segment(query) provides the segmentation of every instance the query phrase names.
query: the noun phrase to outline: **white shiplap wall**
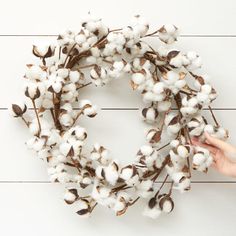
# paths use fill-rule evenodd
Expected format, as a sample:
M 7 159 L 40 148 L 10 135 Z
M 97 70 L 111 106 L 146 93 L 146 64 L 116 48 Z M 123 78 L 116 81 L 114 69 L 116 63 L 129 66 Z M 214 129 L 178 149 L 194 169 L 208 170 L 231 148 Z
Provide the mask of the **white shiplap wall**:
M 131 16 L 138 13 L 146 17 L 151 23 L 152 28 L 158 27 L 165 23 L 173 23 L 182 28 L 182 34 L 176 46 L 188 50 L 193 49 L 199 52 L 204 61 L 203 70 L 209 73 L 212 77 L 212 82 L 219 93 L 219 97 L 213 106 L 220 122 L 231 131 L 231 142 L 236 143 L 235 129 L 236 105 L 235 93 L 236 89 L 235 77 L 236 71 L 235 61 L 236 49 L 236 2 L 232 0 L 197 0 L 162 1 L 156 0 L 136 0 L 104 1 L 88 0 L 84 1 L 76 0 L 59 1 L 49 0 L 10 0 L 1 2 L 0 13 L 0 59 L 1 71 L 0 102 L 0 209 L 0 235 L 70 235 L 119 235 L 123 234 L 140 236 L 144 234 L 153 235 L 230 235 L 235 235 L 236 205 L 236 180 L 218 174 L 211 169 L 208 175 L 196 172 L 193 177 L 192 191 L 183 195 L 175 192 L 175 211 L 171 215 L 163 217 L 157 221 L 148 220 L 140 215 L 141 206 L 134 207 L 123 217 L 117 218 L 108 210 L 99 208 L 90 220 L 83 220 L 74 214 L 74 210 L 64 204 L 62 200 L 63 190 L 59 185 L 49 183 L 44 163 L 37 159 L 34 154 L 26 149 L 24 142 L 29 136 L 22 124 L 9 117 L 7 109 L 10 103 L 22 98 L 21 93 L 22 79 L 25 64 L 34 61 L 31 55 L 31 44 L 38 40 L 53 40 L 58 32 L 67 28 L 75 29 L 82 15 L 89 11 L 104 18 L 105 22 L 112 27 L 118 27 L 126 24 Z M 98 140 L 112 150 L 113 156 L 127 162 L 131 161 L 137 149 L 143 142 L 143 130 L 145 126 L 138 118 L 140 102 L 140 96 L 129 89 L 127 82 L 120 80 L 113 83 L 106 88 L 99 89 L 89 88 L 85 90 L 81 96 L 88 96 L 103 109 L 96 118 L 96 122 L 89 120 L 82 121 L 90 134 L 90 143 Z

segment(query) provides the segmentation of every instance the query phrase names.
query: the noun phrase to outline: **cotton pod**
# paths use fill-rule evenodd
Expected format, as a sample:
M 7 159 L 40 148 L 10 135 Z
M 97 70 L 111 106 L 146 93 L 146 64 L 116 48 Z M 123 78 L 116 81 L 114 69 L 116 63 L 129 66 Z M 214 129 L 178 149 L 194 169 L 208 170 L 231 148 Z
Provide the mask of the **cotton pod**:
M 156 128 L 157 129 L 152 128 L 154 129 L 151 129 L 147 132 L 146 137 L 147 141 L 152 144 L 156 144 L 157 143 L 161 140 L 161 136 L 162 132 L 161 130 Z
M 41 93 L 39 87 L 38 88 L 37 83 L 29 83 L 26 87 L 25 92 L 25 96 L 31 99 L 32 100 L 38 99 L 41 95 Z
M 95 65 L 93 69 L 90 72 L 90 76 L 92 80 L 96 86 L 102 86 L 106 84 L 110 81 L 109 77 L 107 75 L 107 71 L 106 69 L 99 66 Z
M 123 167 L 120 172 L 120 178 L 124 180 L 127 185 L 130 186 L 134 185 L 138 182 L 139 178 L 139 175 L 136 167 L 134 166 L 136 165 L 130 165 Z
M 154 197 L 152 198 L 151 198 L 145 208 L 144 207 L 143 215 L 152 219 L 156 219 L 161 215 L 162 211 L 159 206 L 157 199 Z
M 175 26 L 171 24 L 165 24 L 167 25 L 163 25 L 158 31 L 158 35 L 160 40 L 167 44 L 170 44 L 176 41 L 179 34 L 178 28 Z
M 72 189 L 67 189 L 64 195 L 64 201 L 68 204 L 73 204 L 78 198 L 79 197 L 77 189 L 71 188 Z
M 140 90 L 144 88 L 144 84 L 146 79 L 146 71 L 143 69 L 140 71 L 132 74 L 131 83 L 132 88 L 135 90 L 137 89 Z
M 33 45 L 33 47 L 32 51 L 35 56 L 41 58 L 47 58 L 53 56 L 55 49 L 55 47 L 51 45 L 43 44 L 36 44 L 38 45 Z
M 184 172 L 173 172 L 171 176 L 171 177 L 175 184 L 174 189 L 176 189 L 180 191 L 182 193 L 186 191 L 190 190 L 190 184 L 191 182 L 189 178 L 188 178 Z
M 156 122 L 158 117 L 159 113 L 157 109 L 153 107 L 146 107 L 148 108 L 144 108 L 142 111 L 142 116 L 145 121 L 149 123 L 151 123 Z
M 164 121 L 166 126 L 167 126 L 167 133 L 170 135 L 174 135 L 178 133 L 181 127 L 181 126 L 179 122 L 179 115 L 177 113 L 173 112 L 169 112 L 166 116 Z
M 195 97 L 188 98 L 187 96 L 186 96 L 182 98 L 182 107 L 180 108 L 180 112 L 181 112 L 183 116 L 187 117 L 195 115 L 199 110 L 201 107 L 199 103 L 198 104 L 198 99 Z
M 173 94 L 177 94 L 186 84 L 186 80 L 185 79 L 186 73 L 182 72 L 176 73 L 178 72 L 174 71 L 171 70 L 166 73 L 163 73 L 162 76 L 162 80 L 165 84 L 166 88 L 168 88 Z
M 20 103 L 16 104 L 12 104 L 11 107 L 11 111 L 13 116 L 17 118 L 18 117 L 22 117 L 25 112 L 27 111 L 27 107 L 25 103 Z
M 109 165 L 104 168 L 105 178 L 109 184 L 110 183 L 111 185 L 115 185 L 119 177 L 119 164 L 118 166 L 117 162 L 113 161 L 114 162 L 109 163 Z
M 74 137 L 76 137 L 76 139 L 83 141 L 87 138 L 87 133 L 85 128 L 81 127 L 78 125 L 74 126 L 76 127 L 71 128 L 68 132 Z
M 206 149 L 201 147 L 196 146 L 195 149 L 195 154 L 193 155 L 193 159 L 192 166 L 193 164 L 193 169 L 203 172 L 207 172 L 209 166 L 212 164 L 213 160 L 213 159 L 209 151 L 209 150 Z
M 91 210 L 90 202 L 88 200 L 84 199 L 79 199 L 77 202 L 77 212 L 76 212 L 79 216 L 84 217 L 86 218 L 90 216 Z
M 46 69 L 45 67 L 36 65 L 28 64 L 27 67 L 27 69 L 25 73 L 25 78 L 31 80 L 33 82 L 35 82 L 44 81 L 46 77 L 46 73 L 45 69 Z
M 186 65 L 187 70 L 192 71 L 193 71 L 200 68 L 202 65 L 202 60 L 200 56 L 195 52 L 193 51 L 191 51 L 187 53 L 186 56 L 187 60 L 189 61 L 187 67 Z
M 168 52 L 167 57 L 168 63 L 174 68 L 179 68 L 183 66 L 183 55 L 179 52 L 181 51 L 176 50 L 172 50 Z
M 62 86 L 64 83 L 63 79 L 60 77 L 54 74 L 53 74 L 49 76 L 47 82 L 47 87 L 48 91 L 57 93 L 61 92 L 62 88 Z
M 179 156 L 185 159 L 186 158 L 190 155 L 190 146 L 180 145 L 177 147 L 177 152 Z
M 106 148 L 97 143 L 95 143 L 93 147 L 93 151 L 92 149 L 90 157 L 91 160 L 95 160 L 99 162 L 103 165 L 106 165 L 110 163 L 111 159 L 109 153 L 109 152 Z
M 201 103 L 203 105 L 209 105 L 212 101 L 216 99 L 217 95 L 216 91 L 212 86 L 208 84 L 205 84 L 201 86 L 200 92 L 197 93 L 197 98 L 200 104 Z
M 157 198 L 159 198 L 159 206 L 160 208 L 163 212 L 168 213 L 172 212 L 174 208 L 174 203 L 172 199 L 169 194 L 164 194 L 162 195 L 161 195 Z
M 33 149 L 34 151 L 38 151 L 42 150 L 45 144 L 45 139 L 36 137 L 34 137 L 30 139 L 26 142 L 26 144 L 29 149 Z
M 95 117 L 97 114 L 97 107 L 94 105 L 92 105 L 91 101 L 87 100 L 80 100 L 79 103 L 79 108 L 83 110 L 83 114 L 91 118 Z
M 131 195 L 124 191 L 120 191 L 122 192 L 118 192 L 117 197 L 114 204 L 113 209 L 116 213 L 117 216 L 119 216 L 123 215 L 126 211 L 128 207 L 131 200 Z
M 190 119 L 190 121 L 188 121 L 187 125 L 189 132 L 190 136 L 200 136 L 202 133 L 204 129 L 205 125 L 203 117 L 200 115 L 198 115 Z
M 205 132 L 206 132 L 210 134 L 210 135 L 219 139 L 225 140 L 229 137 L 228 130 L 224 129 L 223 127 L 215 126 L 208 124 L 206 126 L 205 124 L 204 131 Z

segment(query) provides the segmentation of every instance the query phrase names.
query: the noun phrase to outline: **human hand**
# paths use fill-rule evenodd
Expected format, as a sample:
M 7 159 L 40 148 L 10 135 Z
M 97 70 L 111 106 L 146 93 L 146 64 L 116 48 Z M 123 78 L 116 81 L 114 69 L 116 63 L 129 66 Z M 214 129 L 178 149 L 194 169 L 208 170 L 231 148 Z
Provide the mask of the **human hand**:
M 212 165 L 216 170 L 225 175 L 233 177 L 236 177 L 236 162 L 233 161 L 229 158 L 233 156 L 231 155 L 236 155 L 236 147 L 233 146 L 221 140 L 211 136 L 207 133 L 205 133 L 206 140 L 204 143 L 202 142 L 197 138 L 196 137 L 192 138 L 192 143 L 197 146 L 200 146 L 209 150 L 213 158 L 213 162 Z

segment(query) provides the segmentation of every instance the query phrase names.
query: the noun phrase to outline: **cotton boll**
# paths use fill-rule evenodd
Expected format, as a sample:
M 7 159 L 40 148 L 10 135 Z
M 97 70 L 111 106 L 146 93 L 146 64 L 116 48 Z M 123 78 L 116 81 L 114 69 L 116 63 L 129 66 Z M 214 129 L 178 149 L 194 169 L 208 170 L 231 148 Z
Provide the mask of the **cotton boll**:
M 73 124 L 73 120 L 70 114 L 66 113 L 62 114 L 60 114 L 59 119 L 60 123 L 64 126 L 68 127 L 72 125 Z
M 159 112 L 164 112 L 168 111 L 171 107 L 171 102 L 169 101 L 160 101 L 159 103 L 158 101 L 157 108 Z
M 72 204 L 77 200 L 78 196 L 78 194 L 77 189 L 68 189 L 65 194 L 64 197 L 64 201 L 68 204 Z
M 152 123 L 156 121 L 158 117 L 159 114 L 156 108 L 152 107 L 147 107 L 149 108 L 144 108 L 142 111 L 142 115 L 145 121 L 148 122 Z
M 193 164 L 198 166 L 199 165 L 203 164 L 206 160 L 206 156 L 203 155 L 205 154 L 200 153 L 196 153 L 193 157 Z
M 207 124 L 206 126 L 205 124 L 204 132 L 206 132 L 210 134 L 213 134 L 214 133 L 214 129 L 213 125 Z
M 61 143 L 59 147 L 60 152 L 65 156 L 67 156 L 70 151 L 72 146 L 70 146 L 72 145 L 67 142 L 63 142 L 65 143 Z
M 84 199 L 81 199 L 77 201 L 77 212 L 76 212 L 79 216 L 84 217 L 86 218 L 90 216 L 90 206 L 88 201 Z
M 158 32 L 159 32 L 159 36 L 158 34 L 160 40 L 168 44 L 170 44 L 176 41 L 179 33 L 177 27 L 171 24 L 168 24 L 164 25 L 160 28 Z
M 69 76 L 71 82 L 74 83 L 78 82 L 80 78 L 81 75 L 80 74 L 78 71 L 70 71 Z
M 159 206 L 162 211 L 166 213 L 169 213 L 173 211 L 174 207 L 174 203 L 172 199 L 169 195 L 165 195 L 159 199 L 160 203 L 159 201 Z
M 143 212 L 143 215 L 150 218 L 155 219 L 156 219 L 160 216 L 162 211 L 161 210 L 159 207 L 155 207 L 151 208 L 147 206 L 146 206 Z
M 112 185 L 115 185 L 117 181 L 119 176 L 118 172 L 119 168 L 116 162 L 113 162 L 110 164 L 104 169 L 105 173 L 105 177 L 108 182 Z
M 149 145 L 143 145 L 140 149 L 138 154 L 140 154 L 144 156 L 148 156 L 152 155 L 154 151 L 153 148 Z
M 182 145 L 180 145 L 177 147 L 177 151 L 178 155 L 182 157 L 183 158 L 187 158 L 189 155 L 189 150 L 187 149 L 188 148 Z
M 11 107 L 10 111 L 13 116 L 16 117 L 20 117 L 27 111 L 27 107 L 25 103 L 22 102 L 17 104 L 12 104 Z
M 145 80 L 145 76 L 141 73 L 134 73 L 132 76 L 132 80 L 134 83 L 135 84 L 139 85 L 143 83 Z
M 152 144 L 158 143 L 160 141 L 161 137 L 162 131 L 158 129 L 150 129 L 147 134 L 146 137 L 147 141 Z

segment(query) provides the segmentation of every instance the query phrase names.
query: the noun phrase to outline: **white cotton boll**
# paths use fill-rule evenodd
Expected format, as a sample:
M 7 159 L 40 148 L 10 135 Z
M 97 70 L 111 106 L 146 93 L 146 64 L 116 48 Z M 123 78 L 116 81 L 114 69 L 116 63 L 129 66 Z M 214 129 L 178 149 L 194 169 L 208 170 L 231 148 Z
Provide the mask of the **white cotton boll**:
M 193 164 L 198 166 L 199 165 L 203 164 L 206 160 L 207 159 L 205 155 L 201 153 L 196 153 L 193 157 Z
M 175 148 L 178 146 L 179 146 L 180 143 L 179 140 L 175 140 L 177 139 L 173 140 L 170 142 L 170 145 Z
M 57 70 L 57 75 L 62 78 L 64 79 L 64 78 L 68 77 L 69 73 L 69 70 L 65 68 L 62 68 Z
M 212 88 L 209 84 L 205 84 L 201 86 L 201 92 L 205 94 L 210 94 L 212 89 Z
M 183 78 L 182 80 L 179 80 L 175 82 L 175 86 L 179 89 L 183 88 L 186 84 L 186 82 Z
M 193 97 L 188 100 L 188 105 L 192 107 L 194 107 L 198 105 L 198 101 L 196 97 Z
M 75 42 L 80 45 L 84 43 L 85 41 L 86 43 L 86 36 L 83 34 L 79 34 L 75 36 Z
M 96 170 L 95 171 L 96 176 L 100 179 L 104 179 L 104 170 L 103 166 L 97 166 Z M 99 158 L 98 156 L 97 160 Z
M 177 147 L 177 151 L 178 155 L 182 157 L 183 158 L 187 158 L 189 156 L 189 152 L 187 148 L 185 146 L 181 145 L 180 145 Z
M 77 71 L 70 71 L 69 77 L 71 82 L 75 83 L 79 81 L 80 77 L 80 73 Z
M 34 65 L 30 66 L 28 66 L 26 71 L 25 75 L 28 79 L 35 80 L 40 80 L 44 79 L 46 75 L 44 71 L 42 70 L 40 66 Z
M 164 91 L 165 86 L 163 82 L 157 82 L 153 87 L 153 92 L 157 94 L 163 93 Z
M 121 170 L 120 177 L 125 180 L 129 180 L 132 176 L 133 174 L 133 170 L 131 166 L 130 168 L 128 167 L 126 168 L 124 168 Z
M 162 211 L 166 213 L 170 213 L 173 209 L 173 202 L 170 200 L 165 200 L 162 206 Z
M 92 105 L 91 101 L 86 99 L 83 99 L 79 101 L 79 108 L 82 108 L 87 105 Z
M 190 51 L 187 53 L 187 57 L 191 60 L 193 60 L 198 56 L 196 52 L 194 51 Z
M 176 124 L 176 125 L 167 126 L 167 131 L 169 135 L 173 135 L 178 133 L 181 127 L 180 124 Z
M 88 218 L 90 216 L 90 212 L 88 202 L 85 200 L 81 199 L 77 201 L 77 211 L 78 209 L 77 213 L 78 215 L 84 218 Z
M 139 85 L 143 83 L 145 80 L 145 76 L 141 73 L 134 73 L 132 76 L 132 80 L 135 84 Z
M 174 84 L 179 78 L 179 77 L 178 73 L 177 73 L 173 71 L 168 71 L 166 75 L 167 79 L 168 80 L 164 80 L 165 83 L 170 84 Z
M 200 103 L 205 103 L 209 101 L 209 95 L 201 92 L 197 93 L 197 98 Z
M 118 168 L 117 164 L 113 162 L 114 163 L 112 163 L 104 169 L 105 171 L 105 177 L 108 182 L 112 185 L 115 185 L 117 181 L 119 176 L 118 172 Z
M 157 109 L 153 108 L 154 107 L 150 107 L 148 108 L 144 108 L 142 111 L 142 115 L 145 121 L 148 122 L 152 123 L 156 121 L 158 117 L 158 113 Z
M 171 106 L 171 102 L 169 101 L 160 101 L 159 103 L 158 101 L 157 107 L 159 112 L 164 112 L 169 110 Z
M 153 152 L 154 151 L 152 147 L 153 146 L 147 145 L 143 145 L 140 149 L 141 154 L 145 156 L 150 156 Z
M 91 152 L 90 158 L 93 160 L 97 160 L 101 157 L 99 153 L 95 152 L 93 152 L 92 154 Z
M 214 127 L 212 125 L 208 124 L 206 125 L 205 126 L 204 131 L 210 134 L 213 134 L 214 132 Z
M 72 146 L 70 146 L 72 145 L 66 142 L 65 142 L 61 144 L 60 143 L 59 149 L 61 153 L 65 156 L 67 156 Z
M 175 183 L 179 183 L 182 178 L 186 176 L 185 175 L 183 172 L 174 172 L 171 176 L 172 179 Z
M 70 103 L 66 103 L 61 106 L 61 110 L 63 110 L 67 112 L 67 113 L 71 113 L 73 110 L 72 105 Z
M 158 207 L 149 208 L 149 206 L 146 206 L 142 214 L 147 217 L 154 219 L 156 219 L 160 216 L 162 212 L 160 208 Z
M 93 106 L 85 108 L 83 112 L 84 114 L 85 115 L 89 117 L 93 117 L 96 116 L 97 112 L 97 106 L 93 105 Z
M 121 201 L 116 201 L 113 207 L 113 209 L 116 213 L 117 212 L 124 210 L 126 207 L 126 203 Z
M 70 115 L 67 113 L 63 114 L 61 114 L 59 118 L 60 123 L 64 126 L 68 126 L 67 127 L 72 125 L 73 124 L 73 120 L 71 116 L 72 115 Z

